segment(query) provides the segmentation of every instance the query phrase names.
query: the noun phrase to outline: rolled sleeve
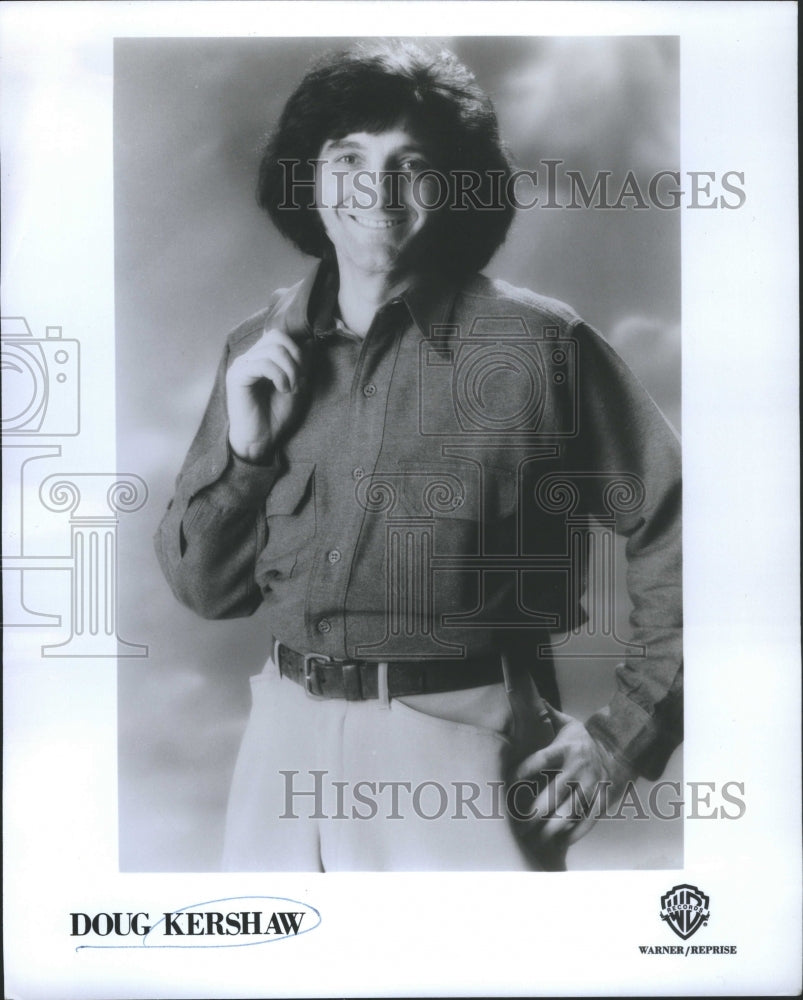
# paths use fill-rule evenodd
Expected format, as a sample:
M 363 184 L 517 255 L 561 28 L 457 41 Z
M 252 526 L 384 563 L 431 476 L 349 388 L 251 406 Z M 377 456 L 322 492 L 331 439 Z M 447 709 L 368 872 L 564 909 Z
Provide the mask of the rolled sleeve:
M 683 738 L 682 667 L 682 589 L 681 468 L 679 439 L 633 374 L 597 333 L 580 323 L 573 332 L 582 346 L 585 373 L 581 373 L 581 442 L 574 460 L 584 470 L 631 474 L 644 490 L 641 506 L 617 517 L 616 531 L 626 538 L 627 588 L 633 607 L 630 618 L 635 649 L 616 670 L 616 689 L 608 705 L 586 722 L 589 732 L 622 766 L 654 780 L 661 775 L 670 755 Z

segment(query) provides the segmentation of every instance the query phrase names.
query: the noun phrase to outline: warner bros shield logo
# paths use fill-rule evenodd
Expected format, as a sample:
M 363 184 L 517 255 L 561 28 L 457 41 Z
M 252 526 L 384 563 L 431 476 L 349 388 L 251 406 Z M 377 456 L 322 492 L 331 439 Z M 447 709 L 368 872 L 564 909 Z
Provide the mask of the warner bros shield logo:
M 681 884 L 674 887 L 661 897 L 662 908 L 660 916 L 678 936 L 684 940 L 688 939 L 702 926 L 707 923 L 709 916 L 709 897 L 696 887 L 689 884 Z

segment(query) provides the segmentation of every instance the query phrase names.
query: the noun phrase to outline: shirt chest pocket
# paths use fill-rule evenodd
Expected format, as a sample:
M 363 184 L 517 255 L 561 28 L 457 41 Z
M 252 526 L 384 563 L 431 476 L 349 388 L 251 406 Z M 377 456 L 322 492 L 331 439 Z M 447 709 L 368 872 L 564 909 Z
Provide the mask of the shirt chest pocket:
M 267 544 L 259 560 L 259 570 L 271 577 L 289 577 L 298 567 L 301 555 L 315 536 L 317 527 L 315 485 L 315 463 L 294 462 L 292 467 L 277 481 L 265 502 L 265 510 L 267 530 Z
M 490 523 L 516 514 L 518 503 L 516 475 L 514 471 L 488 465 L 481 469 L 478 464 L 441 461 L 425 467 L 411 462 L 400 462 L 397 512 L 403 516 Z
M 515 544 L 517 502 L 518 502 L 516 477 L 514 471 L 488 465 L 481 469 L 478 464 L 442 461 L 423 468 L 412 463 L 399 463 L 404 470 L 400 483 L 399 501 L 394 512 L 396 518 L 423 519 L 430 521 L 434 535 L 435 550 L 442 554 L 476 554 L 483 549 L 482 537 L 488 541 L 499 532 Z

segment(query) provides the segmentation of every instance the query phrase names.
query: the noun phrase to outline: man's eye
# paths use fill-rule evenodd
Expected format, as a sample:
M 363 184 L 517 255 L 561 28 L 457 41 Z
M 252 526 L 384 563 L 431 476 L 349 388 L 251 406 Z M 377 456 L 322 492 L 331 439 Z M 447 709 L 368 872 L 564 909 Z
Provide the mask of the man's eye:
M 419 157 L 407 157 L 400 164 L 401 169 L 411 171 L 423 171 L 427 166 L 426 161 Z
M 336 160 L 337 163 L 342 163 L 346 165 L 353 165 L 357 163 L 357 158 L 355 154 L 350 153 L 346 153 L 339 156 Z

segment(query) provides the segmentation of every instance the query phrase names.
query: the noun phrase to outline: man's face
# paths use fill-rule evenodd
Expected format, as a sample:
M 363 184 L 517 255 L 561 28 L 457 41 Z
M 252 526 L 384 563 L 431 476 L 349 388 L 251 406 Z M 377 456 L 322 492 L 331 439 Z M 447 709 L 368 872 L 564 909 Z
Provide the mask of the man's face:
M 326 141 L 319 155 L 319 189 L 321 205 L 318 210 L 327 233 L 335 249 L 340 269 L 348 268 L 366 274 L 384 274 L 404 277 L 398 273 L 402 253 L 427 223 L 427 204 L 432 204 L 431 181 L 418 176 L 430 167 L 424 147 L 403 124 L 381 133 L 353 132 L 342 138 Z

